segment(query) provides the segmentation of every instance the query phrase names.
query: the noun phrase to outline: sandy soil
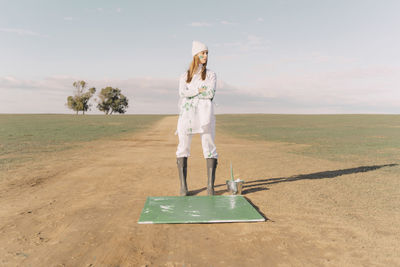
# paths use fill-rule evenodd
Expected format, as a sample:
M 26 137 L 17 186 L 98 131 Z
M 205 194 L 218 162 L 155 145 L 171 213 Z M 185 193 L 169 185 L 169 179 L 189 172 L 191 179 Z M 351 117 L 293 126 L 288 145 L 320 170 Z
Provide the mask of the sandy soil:
M 141 225 L 137 222 L 147 196 L 178 195 L 179 187 L 175 158 L 177 138 L 174 134 L 177 117 L 171 116 L 162 120 L 146 133 L 133 134 L 114 141 L 98 141 L 84 144 L 78 149 L 57 153 L 8 172 L 0 182 L 0 266 L 400 266 L 400 222 L 399 167 L 395 162 L 334 162 L 290 153 L 302 149 L 299 145 L 241 140 L 217 132 L 216 144 L 220 157 L 217 172 L 216 189 L 218 194 L 226 194 L 224 182 L 229 176 L 229 161 L 233 163 L 236 175 L 247 181 L 243 193 L 267 218 L 266 222 L 256 223 Z M 193 141 L 188 173 L 189 189 L 205 196 L 206 174 L 205 161 L 202 157 L 200 139 L 197 135 Z

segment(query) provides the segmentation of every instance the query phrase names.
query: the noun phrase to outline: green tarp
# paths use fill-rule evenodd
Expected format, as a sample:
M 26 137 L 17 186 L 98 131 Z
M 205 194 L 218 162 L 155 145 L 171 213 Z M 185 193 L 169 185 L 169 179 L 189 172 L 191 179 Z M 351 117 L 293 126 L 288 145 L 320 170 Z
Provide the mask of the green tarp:
M 235 222 L 244 222 L 265 221 L 265 219 L 243 196 L 237 195 L 229 196 L 183 196 L 148 197 L 138 222 L 140 224 L 173 223 L 212 223 Z

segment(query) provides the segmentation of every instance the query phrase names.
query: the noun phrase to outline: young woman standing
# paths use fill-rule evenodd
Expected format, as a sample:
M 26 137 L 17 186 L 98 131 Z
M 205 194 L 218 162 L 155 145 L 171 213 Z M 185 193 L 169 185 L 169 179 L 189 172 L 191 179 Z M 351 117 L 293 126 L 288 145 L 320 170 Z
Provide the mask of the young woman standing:
M 181 185 L 180 194 L 182 196 L 188 195 L 187 182 L 186 183 L 187 171 L 187 159 L 190 155 L 190 147 L 193 134 L 199 133 L 201 136 L 203 155 L 207 163 L 207 173 L 208 177 L 207 190 L 208 195 L 214 195 L 214 186 L 218 155 L 216 149 L 214 142 L 215 134 L 215 120 L 213 100 L 216 89 L 216 73 L 206 68 L 208 59 L 208 49 L 206 45 L 197 41 L 193 41 L 192 46 L 192 53 L 193 59 L 187 71 L 180 76 L 179 87 L 179 105 L 180 111 L 176 133 L 179 138 L 179 142 L 176 153 L 178 170 Z

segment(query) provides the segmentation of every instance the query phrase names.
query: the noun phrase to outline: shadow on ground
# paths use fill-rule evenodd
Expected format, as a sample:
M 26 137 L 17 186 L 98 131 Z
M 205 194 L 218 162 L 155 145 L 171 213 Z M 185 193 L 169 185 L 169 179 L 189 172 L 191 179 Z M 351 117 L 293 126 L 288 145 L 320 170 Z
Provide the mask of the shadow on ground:
M 243 187 L 242 195 L 244 195 L 261 191 L 270 190 L 267 185 L 285 182 L 291 182 L 300 180 L 313 179 L 322 179 L 335 178 L 339 176 L 357 173 L 366 172 L 377 170 L 384 167 L 392 167 L 400 165 L 398 164 L 384 164 L 386 165 L 381 165 L 363 166 L 352 168 L 329 171 L 319 172 L 307 174 L 302 174 L 289 177 L 270 178 L 251 180 L 253 179 L 246 179 L 245 184 Z M 189 192 L 189 195 L 196 195 L 201 192 L 206 190 L 208 188 L 204 187 L 197 190 L 193 190 Z M 216 190 L 215 193 L 216 195 L 220 195 L 227 192 L 227 189 L 223 189 L 221 190 Z M 226 184 L 219 184 L 214 186 L 215 188 L 222 187 L 226 186 Z

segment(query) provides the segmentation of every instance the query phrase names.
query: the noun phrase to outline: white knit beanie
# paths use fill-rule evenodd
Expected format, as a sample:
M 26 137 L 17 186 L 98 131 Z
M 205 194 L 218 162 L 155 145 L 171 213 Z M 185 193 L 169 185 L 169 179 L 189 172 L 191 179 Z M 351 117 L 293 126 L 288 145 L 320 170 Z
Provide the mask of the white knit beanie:
M 198 41 L 193 41 L 192 48 L 192 56 L 193 56 L 202 51 L 207 50 L 208 50 L 207 46 L 204 44 Z

